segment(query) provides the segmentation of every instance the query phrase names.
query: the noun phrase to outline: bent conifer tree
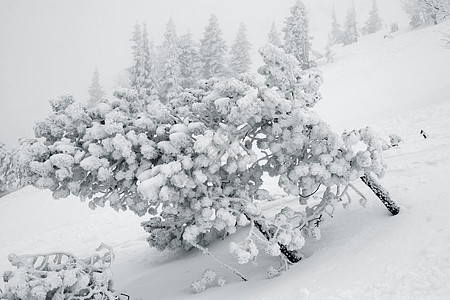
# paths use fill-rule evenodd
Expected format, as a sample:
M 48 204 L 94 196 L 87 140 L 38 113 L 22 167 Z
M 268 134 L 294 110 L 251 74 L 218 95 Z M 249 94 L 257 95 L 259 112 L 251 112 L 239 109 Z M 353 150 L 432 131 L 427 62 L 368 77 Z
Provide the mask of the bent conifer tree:
M 398 207 L 374 178 L 383 176 L 385 170 L 380 139 L 367 127 L 338 135 L 311 109 L 322 98 L 318 90 L 322 81 L 320 73 L 315 69 L 302 70 L 294 56 L 286 54 L 277 46 L 269 45 L 260 50 L 265 64 L 258 70 L 265 80 L 260 81 L 248 73 L 226 79 L 213 78 L 199 82 L 196 86 L 185 90 L 165 105 L 153 100 L 149 105 L 134 92 L 121 90 L 114 100 L 98 103 L 90 109 L 77 102 L 69 95 L 51 102 L 53 113 L 35 127 L 36 138 L 28 141 L 27 161 L 29 178 L 36 187 L 52 190 L 54 198 L 63 198 L 72 194 L 88 201 L 91 209 L 108 204 L 115 210 L 131 210 L 140 216 L 150 215 L 149 220 L 141 224 L 149 234 L 148 243 L 159 250 L 197 247 L 203 249 L 216 238 L 232 234 L 240 227 L 248 226 L 249 235 L 243 241 L 231 243 L 230 250 L 242 264 L 255 259 L 261 249 L 274 256 L 283 257 L 292 263 L 300 260 L 306 236 L 320 238 L 319 225 L 327 213 L 331 213 L 336 204 L 349 198 L 351 190 L 358 192 L 352 183 L 360 178 L 373 189 L 394 215 L 398 212 Z M 258 203 L 267 198 L 268 192 L 262 189 L 264 173 L 279 178 L 278 184 L 289 195 L 298 197 L 300 205 L 283 207 L 273 217 L 266 216 Z

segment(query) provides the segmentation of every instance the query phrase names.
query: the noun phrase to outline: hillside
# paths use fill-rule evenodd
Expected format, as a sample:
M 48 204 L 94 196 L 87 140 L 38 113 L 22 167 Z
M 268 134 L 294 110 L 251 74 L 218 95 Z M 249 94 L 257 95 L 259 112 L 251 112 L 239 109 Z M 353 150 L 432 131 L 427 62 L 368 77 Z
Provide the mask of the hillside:
M 443 49 L 440 32 L 450 29 L 450 21 L 437 26 L 399 32 L 385 39 L 381 33 L 365 37 L 358 44 L 336 49 L 335 63 L 320 65 L 324 79 L 322 103 L 317 106 L 319 114 L 337 130 L 372 125 L 385 139 L 393 132 L 404 139 L 398 147 L 387 150 L 384 154 L 389 167 L 388 173 L 381 181 L 401 207 L 401 213 L 393 218 L 383 206 L 362 184 L 357 184 L 369 199 L 367 207 L 360 206 L 356 201 L 345 210 L 339 206 L 333 218 L 329 218 L 322 224 L 322 238 L 318 241 L 310 241 L 304 249 L 305 258 L 280 276 L 269 280 L 265 271 L 269 265 L 275 266 L 280 262 L 272 257 L 261 255 L 257 265 L 238 265 L 228 252 L 228 242 L 247 233 L 245 229 L 211 247 L 213 253 L 248 276 L 249 282 L 243 282 L 236 276 L 218 266 L 211 258 L 196 251 L 181 255 L 177 253 L 161 253 L 148 247 L 145 234 L 138 224 L 143 220 L 129 213 L 117 213 L 107 208 L 91 211 L 76 198 L 53 200 L 49 192 L 28 187 L 0 199 L 0 272 L 12 269 L 6 257 L 13 252 L 17 254 L 64 250 L 81 257 L 89 256 L 101 242 L 111 245 L 117 254 L 113 267 L 116 289 L 138 299 L 339 299 L 448 299 L 450 292 L 450 241 L 448 214 L 450 207 L 448 186 L 450 166 L 450 50 Z M 213 269 L 229 282 L 223 287 L 215 287 L 194 296 L 189 289 L 190 282 L 199 278 L 206 268 Z M 288 202 L 297 200 L 288 198 L 264 204 L 267 212 Z M 424 129 L 429 136 L 426 140 L 418 133 Z

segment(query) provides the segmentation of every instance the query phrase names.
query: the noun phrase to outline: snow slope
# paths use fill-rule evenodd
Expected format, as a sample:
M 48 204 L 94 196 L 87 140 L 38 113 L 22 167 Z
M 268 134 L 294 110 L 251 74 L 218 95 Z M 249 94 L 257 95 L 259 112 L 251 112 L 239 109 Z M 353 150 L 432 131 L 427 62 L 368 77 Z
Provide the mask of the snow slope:
M 90 210 L 76 199 L 53 200 L 49 192 L 28 187 L 0 199 L 0 272 L 11 269 L 6 257 L 11 251 L 18 254 L 62 250 L 70 251 L 80 257 L 89 256 L 102 241 L 115 248 L 116 258 L 113 267 L 116 289 L 128 294 L 134 299 L 372 299 L 450 299 L 450 221 L 447 214 L 450 210 L 450 193 L 447 187 L 450 179 L 450 51 L 441 48 L 442 43 L 439 31 L 448 30 L 450 22 L 436 26 L 398 33 L 385 40 L 381 34 L 366 37 L 357 44 L 338 49 L 335 63 L 322 65 L 325 82 L 322 90 L 324 99 L 317 109 L 324 119 L 337 129 L 352 128 L 370 125 L 386 138 L 391 132 L 400 135 L 404 141 L 399 147 L 386 150 L 385 156 L 389 166 L 388 174 L 381 181 L 401 207 L 401 213 L 393 218 L 378 200 L 361 183 L 356 184 L 370 198 L 366 209 L 355 203 L 346 210 L 339 208 L 332 219 L 327 219 L 322 226 L 322 240 L 308 242 L 304 249 L 305 258 L 279 277 L 267 280 L 265 271 L 269 265 L 277 266 L 278 260 L 267 256 L 260 257 L 257 265 L 238 265 L 227 251 L 229 242 L 247 233 L 245 229 L 211 247 L 213 253 L 237 268 L 250 279 L 244 283 L 236 276 L 218 266 L 211 258 L 196 251 L 185 254 L 159 252 L 148 247 L 145 234 L 139 225 L 141 219 L 129 213 L 117 213 L 110 209 Z M 198 279 L 207 267 L 226 277 L 228 284 L 220 288 L 212 288 L 200 294 L 193 295 L 188 287 L 193 280 Z M 286 204 L 279 200 L 264 204 L 268 214 L 275 207 Z M 422 128 L 430 135 L 426 140 L 418 133 Z
M 322 118 L 340 130 L 365 126 L 378 119 L 395 116 L 404 111 L 445 101 L 450 99 L 450 80 L 449 51 L 443 48 L 443 37 L 441 33 L 450 31 L 450 22 L 447 21 L 436 26 L 427 27 L 414 30 L 408 29 L 391 34 L 382 31 L 368 36 L 362 37 L 359 42 L 345 47 L 334 49 L 336 53 L 334 63 L 320 66 L 324 77 L 324 84 L 321 90 L 324 99 L 316 105 L 316 110 L 320 112 Z

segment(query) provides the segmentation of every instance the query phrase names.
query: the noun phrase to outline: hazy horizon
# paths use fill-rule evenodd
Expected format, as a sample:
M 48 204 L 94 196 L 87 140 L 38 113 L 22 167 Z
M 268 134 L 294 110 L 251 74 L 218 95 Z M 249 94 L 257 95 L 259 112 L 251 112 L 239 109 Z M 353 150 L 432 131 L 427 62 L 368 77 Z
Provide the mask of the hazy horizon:
M 19 137 L 32 137 L 34 123 L 45 118 L 50 111 L 48 100 L 66 93 L 73 94 L 78 101 L 87 102 L 88 90 L 95 67 L 99 70 L 101 84 L 110 96 L 114 86 L 114 78 L 131 64 L 131 44 L 129 40 L 136 22 L 146 23 L 150 39 L 157 45 L 161 43 L 168 19 L 172 18 L 176 26 L 177 34 L 182 35 L 189 30 L 196 41 L 202 38 L 203 31 L 212 12 L 216 15 L 228 46 L 233 42 L 240 22 L 247 24 L 249 40 L 253 46 L 252 55 L 257 57 L 257 49 L 267 43 L 267 36 L 273 21 L 280 33 L 284 25 L 284 21 L 295 1 L 291 0 L 246 1 L 182 0 L 151 1 L 135 0 L 130 1 L 46 0 L 41 1 L 9 0 L 0 0 L 0 88 L 1 94 L 0 127 L 0 141 L 10 146 L 16 145 Z M 352 0 L 304 0 L 310 15 L 310 34 L 313 38 L 313 48 L 323 52 L 330 29 L 332 5 L 336 7 L 338 22 L 343 25 L 346 12 Z M 379 10 L 386 26 L 397 21 L 402 29 L 408 25 L 399 0 L 377 0 Z M 372 0 L 355 1 L 356 13 L 359 27 L 363 26 L 371 8 Z

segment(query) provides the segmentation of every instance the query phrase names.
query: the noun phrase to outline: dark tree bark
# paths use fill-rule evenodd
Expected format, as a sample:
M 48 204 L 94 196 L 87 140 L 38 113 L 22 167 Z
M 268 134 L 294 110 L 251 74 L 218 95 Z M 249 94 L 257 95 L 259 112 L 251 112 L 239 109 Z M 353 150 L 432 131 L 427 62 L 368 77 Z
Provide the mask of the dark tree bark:
M 296 263 L 302 259 L 302 257 L 298 256 L 296 252 L 288 250 L 286 246 L 280 243 L 278 243 L 281 253 L 292 263 Z M 273 234 L 264 228 L 262 224 L 255 220 L 252 220 L 248 216 L 246 217 L 252 221 L 254 221 L 253 222 L 255 226 L 267 240 L 270 240 L 273 236 Z
M 383 188 L 370 174 L 367 174 L 363 176 L 362 175 L 361 179 L 375 194 L 381 201 L 392 215 L 396 215 L 400 212 L 400 207 L 391 199 L 389 194 L 388 191 Z

